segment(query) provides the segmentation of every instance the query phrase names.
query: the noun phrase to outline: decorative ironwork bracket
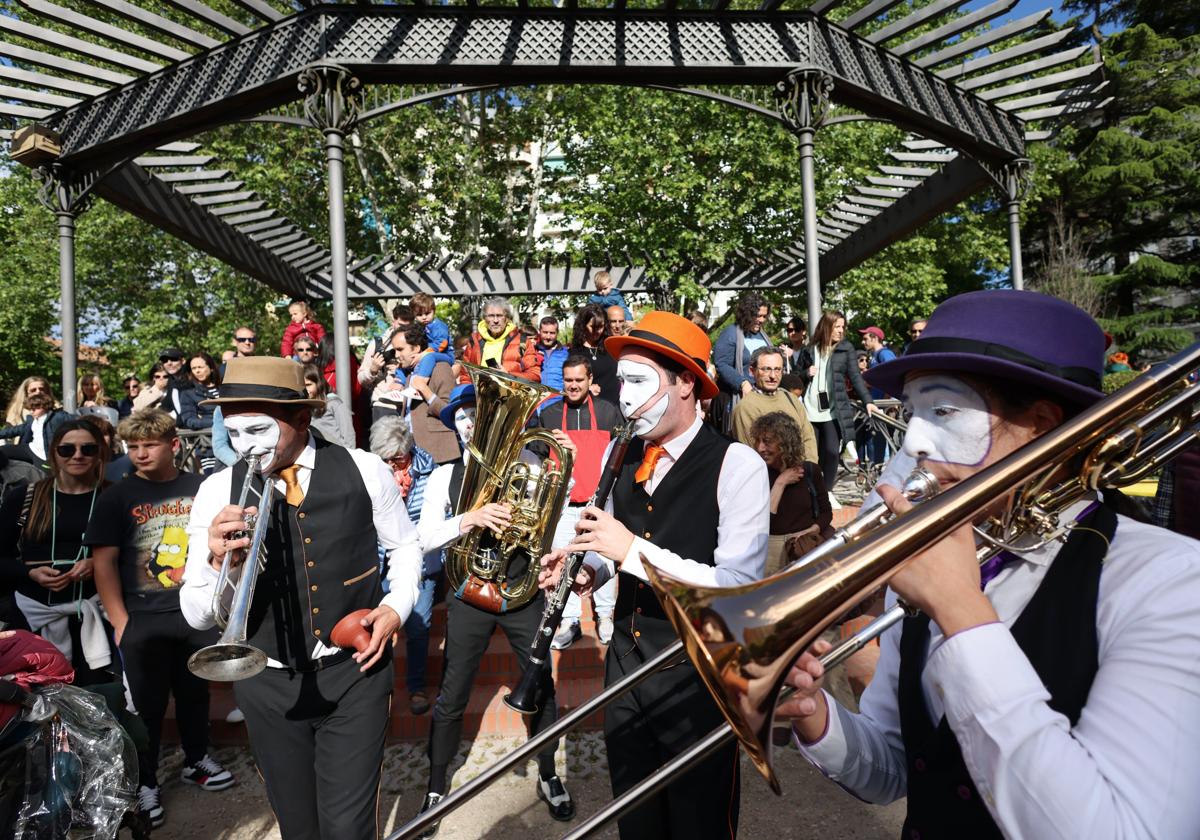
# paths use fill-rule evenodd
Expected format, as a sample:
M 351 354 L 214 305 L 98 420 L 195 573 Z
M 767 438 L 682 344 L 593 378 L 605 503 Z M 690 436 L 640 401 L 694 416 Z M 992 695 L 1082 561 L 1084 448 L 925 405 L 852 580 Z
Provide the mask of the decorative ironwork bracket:
M 1032 183 L 1033 163 L 1027 158 L 1017 158 L 999 168 L 999 172 L 992 176 L 997 182 L 1007 202 L 1019 202 L 1030 189 Z
M 826 119 L 834 86 L 834 80 L 831 75 L 819 69 L 805 68 L 789 72 L 784 80 L 776 84 L 776 97 L 781 117 L 792 132 L 812 131 L 820 127 Z
M 40 183 L 38 190 L 38 202 L 55 214 L 70 214 L 75 217 L 86 211 L 92 204 L 95 197 L 93 191 L 100 178 L 100 174 L 93 171 L 80 175 L 57 163 L 51 163 L 34 168 L 34 176 Z
M 319 64 L 304 69 L 298 75 L 298 88 L 304 96 L 304 112 L 312 126 L 326 132 L 337 132 L 343 134 L 354 126 L 361 110 L 363 100 L 361 80 L 345 68 L 332 64 Z

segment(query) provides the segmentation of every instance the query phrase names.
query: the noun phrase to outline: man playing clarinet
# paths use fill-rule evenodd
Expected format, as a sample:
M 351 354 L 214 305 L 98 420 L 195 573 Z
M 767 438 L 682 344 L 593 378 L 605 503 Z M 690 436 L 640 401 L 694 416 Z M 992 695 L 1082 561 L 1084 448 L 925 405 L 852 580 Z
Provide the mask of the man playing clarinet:
M 697 402 L 714 396 L 718 389 L 705 370 L 711 344 L 699 326 L 670 312 L 651 312 L 627 335 L 607 338 L 604 349 L 619 361 L 620 407 L 637 434 L 605 510 L 589 506 L 577 526 L 578 541 L 543 558 L 542 586 L 553 586 L 569 551 L 590 551 L 575 586 L 584 595 L 616 574 L 618 583 L 613 636 L 606 658 L 606 685 L 621 680 L 678 639 L 646 579 L 641 557 L 674 577 L 702 586 L 734 586 L 760 579 L 764 568 L 769 527 L 769 490 L 764 462 L 751 448 L 724 438 L 699 420 Z M 723 718 L 692 665 L 681 653 L 680 664 L 664 669 L 615 701 L 606 709 L 605 736 L 613 793 L 619 796 L 721 723 Z M 737 746 L 732 744 L 700 763 L 619 819 L 621 840 L 735 837 L 740 803 Z

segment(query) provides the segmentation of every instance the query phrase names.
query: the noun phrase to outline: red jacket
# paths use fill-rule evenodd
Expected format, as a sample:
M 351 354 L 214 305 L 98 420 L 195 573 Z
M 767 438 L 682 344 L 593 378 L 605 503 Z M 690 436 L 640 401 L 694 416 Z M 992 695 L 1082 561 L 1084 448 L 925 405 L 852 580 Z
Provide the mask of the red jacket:
M 520 331 L 510 323 L 507 328 L 508 332 L 501 339 L 504 343 L 500 361 L 502 368 L 512 375 L 535 382 L 541 382 L 541 355 L 537 352 L 535 339 L 529 338 L 522 347 Z M 483 348 L 487 340 L 484 333 L 485 327 L 482 321 L 479 330 L 472 334 L 470 342 L 463 350 L 462 360 L 471 364 L 480 365 L 483 357 Z M 465 384 L 471 381 L 468 373 L 464 368 L 459 377 L 459 382 Z
M 292 357 L 294 342 L 303 335 L 307 335 L 316 344 L 320 342 L 326 331 L 321 324 L 315 321 L 307 321 L 300 323 L 290 322 L 284 332 L 281 344 L 281 356 L 288 358 Z

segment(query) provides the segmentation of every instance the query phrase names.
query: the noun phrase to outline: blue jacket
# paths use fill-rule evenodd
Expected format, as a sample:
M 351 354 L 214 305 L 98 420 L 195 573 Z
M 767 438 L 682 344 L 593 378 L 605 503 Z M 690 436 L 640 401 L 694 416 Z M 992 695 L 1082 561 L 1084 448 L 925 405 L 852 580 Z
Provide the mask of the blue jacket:
M 216 406 L 212 419 L 212 439 L 214 455 L 223 464 L 227 466 L 233 466 L 240 458 L 237 452 L 232 448 L 229 435 L 224 424 L 221 408 Z
M 717 369 L 718 385 L 722 391 L 732 394 L 739 394 L 743 382 L 755 382 L 749 371 L 752 352 L 743 339 L 741 374 L 737 370 L 736 355 L 737 337 L 740 328 L 735 324 L 730 324 L 722 330 L 713 346 L 712 356 L 714 365 Z M 758 333 L 764 337 L 763 333 Z
M 196 385 L 189 389 L 181 389 L 179 393 L 180 399 L 180 410 L 178 420 L 179 425 L 189 430 L 202 430 L 212 428 L 213 422 L 214 406 L 201 406 L 200 402 L 209 399 L 209 395 L 204 386 Z
M 569 353 L 569 347 L 561 346 L 547 351 L 535 343 L 535 348 L 541 357 L 541 383 L 556 390 L 561 391 L 563 384 L 563 376 L 562 372 L 564 363 Z
M 76 417 L 62 409 L 51 409 L 42 428 L 43 444 L 48 457 L 50 453 L 50 444 L 57 429 L 64 423 Z M 19 438 L 18 443 L 22 445 L 29 445 L 33 439 L 33 417 L 28 417 L 24 422 L 10 426 L 0 428 L 0 440 L 15 436 Z
M 631 322 L 633 321 L 633 315 L 625 300 L 621 291 L 617 289 L 613 289 L 606 295 L 602 296 L 598 294 L 594 293 L 589 296 L 588 303 L 597 304 L 605 308 L 612 306 L 621 306 L 624 310 L 626 319 Z

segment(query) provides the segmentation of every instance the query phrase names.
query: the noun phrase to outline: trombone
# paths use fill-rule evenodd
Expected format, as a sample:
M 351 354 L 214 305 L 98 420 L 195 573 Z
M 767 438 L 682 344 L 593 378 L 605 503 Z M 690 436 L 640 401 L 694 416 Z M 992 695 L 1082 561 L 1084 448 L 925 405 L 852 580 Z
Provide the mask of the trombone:
M 249 612 L 258 575 L 261 570 L 263 549 L 275 490 L 274 481 L 264 475 L 263 490 L 259 499 L 257 515 L 247 518 L 246 527 L 253 532 L 240 576 L 235 584 L 231 584 L 233 549 L 228 550 L 224 557 L 213 596 L 212 608 L 217 624 L 224 630 L 217 642 L 193 653 L 188 662 L 188 669 L 198 677 L 212 681 L 235 681 L 255 676 L 267 666 L 267 655 L 247 642 Z M 252 455 L 246 457 L 247 472 L 239 494 L 238 507 L 245 508 L 254 478 L 260 467 L 260 456 Z M 224 602 L 232 585 L 234 589 L 228 609 Z
M 979 554 L 983 560 L 1003 545 L 1028 534 L 1050 543 L 1068 531 L 1058 523 L 1058 513 L 1090 492 L 1133 484 L 1200 439 L 1200 386 L 1192 380 L 1200 363 L 1200 343 L 1153 367 L 1138 379 L 995 464 L 899 517 L 891 518 L 886 509 L 874 508 L 779 574 L 755 583 L 733 588 L 695 588 L 646 566 L 647 572 L 681 640 L 564 717 L 389 836 L 388 840 L 410 839 L 440 820 L 561 734 L 663 668 L 678 663 L 685 649 L 728 721 L 564 836 L 572 840 L 590 835 L 735 736 L 776 793 L 782 791 L 771 761 L 770 736 L 776 704 L 793 692 L 782 684 L 793 662 L 839 616 L 883 584 L 913 557 L 959 526 L 972 521 L 998 499 L 1017 491 L 1011 519 L 996 523 L 1001 537 L 990 534 Z M 894 608 L 821 659 L 825 667 L 833 667 L 905 615 Z M 905 494 L 921 497 L 923 478 L 906 481 Z M 1079 462 L 1063 479 L 1062 467 Z

